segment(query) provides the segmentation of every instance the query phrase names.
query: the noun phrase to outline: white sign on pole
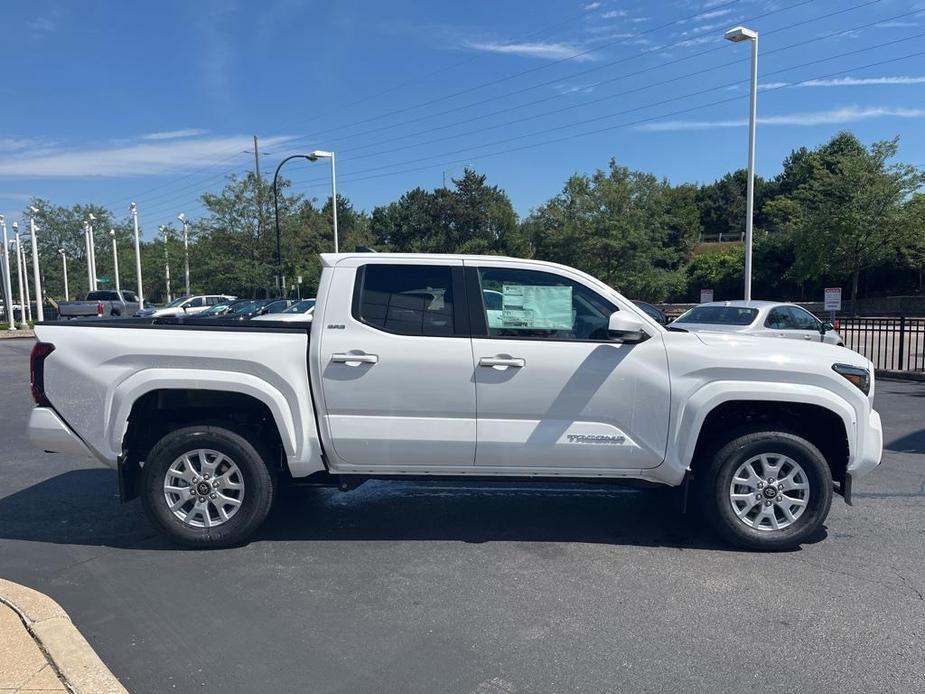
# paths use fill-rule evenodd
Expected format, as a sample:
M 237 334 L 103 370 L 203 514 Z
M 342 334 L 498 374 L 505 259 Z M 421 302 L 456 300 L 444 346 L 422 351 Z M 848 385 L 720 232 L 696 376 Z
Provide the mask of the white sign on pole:
M 297 283 L 301 285 L 303 281 L 301 275 L 298 275 L 297 278 Z
M 714 302 L 714 289 L 700 289 L 700 304 Z
M 825 288 L 824 293 L 824 310 L 828 312 L 841 312 L 842 292 L 841 287 L 836 287 L 834 288 Z

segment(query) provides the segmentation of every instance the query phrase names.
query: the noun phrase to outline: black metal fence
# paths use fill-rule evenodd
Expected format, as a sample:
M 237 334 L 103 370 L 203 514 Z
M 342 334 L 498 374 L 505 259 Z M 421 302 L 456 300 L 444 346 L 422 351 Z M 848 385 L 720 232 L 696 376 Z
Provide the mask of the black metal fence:
M 925 318 L 891 317 L 881 318 L 841 318 L 837 327 L 847 347 L 862 354 L 871 360 L 877 369 L 908 371 L 925 371 Z

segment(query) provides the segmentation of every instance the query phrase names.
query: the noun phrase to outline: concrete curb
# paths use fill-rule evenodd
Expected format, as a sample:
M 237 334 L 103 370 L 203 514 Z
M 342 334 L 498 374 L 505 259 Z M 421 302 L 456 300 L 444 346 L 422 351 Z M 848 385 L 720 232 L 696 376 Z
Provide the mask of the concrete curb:
M 33 330 L 19 329 L 21 330 L 14 331 L 0 330 L 0 340 L 7 339 L 15 339 L 34 338 L 35 336 Z
M 53 600 L 40 592 L 0 578 L 0 601 L 17 612 L 31 635 L 38 643 L 69 688 L 76 694 L 123 694 L 127 692 L 77 629 L 65 611 Z
M 879 369 L 875 371 L 875 377 L 892 380 L 904 380 L 917 381 L 921 382 L 925 381 L 925 372 L 913 371 L 879 370 Z

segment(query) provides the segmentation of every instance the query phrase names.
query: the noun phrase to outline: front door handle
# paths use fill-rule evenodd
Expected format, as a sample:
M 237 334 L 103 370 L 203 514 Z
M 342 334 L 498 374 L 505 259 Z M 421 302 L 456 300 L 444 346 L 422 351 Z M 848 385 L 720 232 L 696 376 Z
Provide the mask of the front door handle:
M 511 367 L 520 368 L 525 367 L 526 363 L 525 359 L 513 357 L 503 357 L 498 356 L 494 357 L 481 357 L 479 360 L 479 366 L 486 367 Z
M 806 335 L 802 337 L 804 338 L 802 339 L 806 340 L 810 340 L 814 339 L 812 336 Z
M 343 363 L 349 366 L 358 366 L 361 364 L 377 364 L 379 359 L 378 355 L 362 353 L 335 353 L 331 355 L 331 361 L 335 363 Z

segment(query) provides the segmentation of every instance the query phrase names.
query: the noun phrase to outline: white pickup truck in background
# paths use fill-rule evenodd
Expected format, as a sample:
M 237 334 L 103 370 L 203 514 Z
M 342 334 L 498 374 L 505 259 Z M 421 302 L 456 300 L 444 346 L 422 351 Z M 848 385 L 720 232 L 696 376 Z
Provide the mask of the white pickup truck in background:
M 34 407 L 28 428 L 34 444 L 48 451 L 88 455 L 118 469 L 123 499 L 140 495 L 151 520 L 177 542 L 190 546 L 215 547 L 245 542 L 263 522 L 281 483 L 333 484 L 347 490 L 369 478 L 444 477 L 471 479 L 613 480 L 690 488 L 709 522 L 726 540 L 752 549 L 792 548 L 819 532 L 836 489 L 850 502 L 851 482 L 880 463 L 882 439 L 880 419 L 873 407 L 873 365 L 858 353 L 829 345 L 665 329 L 609 286 L 575 269 L 544 262 L 489 256 L 393 254 L 326 254 L 312 323 L 238 323 L 189 319 L 177 324 L 111 322 L 38 325 L 32 362 Z

